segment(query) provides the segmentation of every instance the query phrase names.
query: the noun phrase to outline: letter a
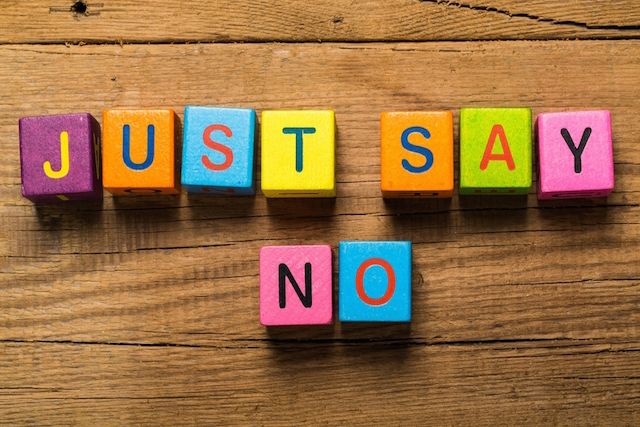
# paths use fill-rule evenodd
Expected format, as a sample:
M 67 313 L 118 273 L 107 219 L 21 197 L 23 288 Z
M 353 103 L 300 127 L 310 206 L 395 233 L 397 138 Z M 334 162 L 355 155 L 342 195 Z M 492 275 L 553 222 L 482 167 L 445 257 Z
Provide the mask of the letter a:
M 45 173 L 47 177 L 54 179 L 60 179 L 64 177 L 68 174 L 69 170 L 69 143 L 68 132 L 64 131 L 60 133 L 60 151 L 61 165 L 59 170 L 55 171 L 52 167 L 50 161 L 45 161 L 43 164 L 43 168 Z
M 509 170 L 515 170 L 515 165 L 510 150 L 506 135 L 502 125 L 496 123 L 492 129 L 480 165 L 480 170 L 486 170 L 488 166 L 489 161 L 498 160 L 505 161 Z M 499 138 L 503 150 L 503 154 L 493 154 L 493 150 L 496 138 Z

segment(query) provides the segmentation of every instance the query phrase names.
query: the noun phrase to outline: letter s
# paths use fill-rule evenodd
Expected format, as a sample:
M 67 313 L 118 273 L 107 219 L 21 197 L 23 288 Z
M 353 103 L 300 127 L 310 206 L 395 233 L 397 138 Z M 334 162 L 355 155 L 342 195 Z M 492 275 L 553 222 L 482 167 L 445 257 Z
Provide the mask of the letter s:
M 212 140 L 210 135 L 215 131 L 222 131 L 227 138 L 231 138 L 233 134 L 230 128 L 224 125 L 218 124 L 209 125 L 204 131 L 203 136 L 204 145 L 223 154 L 225 158 L 224 162 L 219 164 L 212 162 L 206 155 L 202 155 L 201 160 L 204 166 L 208 169 L 216 171 L 222 171 L 227 169 L 233 164 L 233 151 L 227 146 Z
M 420 173 L 428 171 L 433 166 L 433 153 L 428 148 L 416 145 L 409 142 L 409 136 L 414 133 L 418 133 L 427 139 L 431 138 L 428 130 L 422 127 L 414 126 L 404 130 L 401 136 L 402 147 L 411 152 L 425 156 L 425 163 L 421 166 L 413 166 L 405 159 L 402 160 L 402 164 L 403 168 L 412 173 Z

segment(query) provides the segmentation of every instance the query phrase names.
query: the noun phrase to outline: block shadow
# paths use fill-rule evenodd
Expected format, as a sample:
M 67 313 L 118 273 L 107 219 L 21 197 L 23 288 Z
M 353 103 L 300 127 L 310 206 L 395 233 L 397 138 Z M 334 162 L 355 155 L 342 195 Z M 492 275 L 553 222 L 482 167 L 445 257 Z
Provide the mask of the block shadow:
M 308 325 L 282 326 L 266 327 L 267 336 L 270 341 L 276 348 L 280 343 L 301 342 L 313 341 L 314 342 L 332 342 L 335 338 L 335 322 L 328 325 Z
M 451 213 L 452 199 L 448 198 L 410 198 L 406 199 L 392 198 L 383 198 L 384 208 L 384 214 L 387 218 L 393 239 L 400 240 L 409 240 L 415 243 L 434 243 L 449 239 L 452 217 Z
M 373 322 L 348 324 L 335 321 L 333 325 L 321 326 L 313 326 L 277 327 L 267 328 L 267 340 L 268 348 L 273 351 L 273 362 L 279 369 L 286 370 L 299 366 L 303 368 L 307 367 L 310 359 L 320 363 L 333 356 L 340 356 L 358 361 L 359 369 L 365 370 L 378 369 L 374 368 L 380 360 L 385 360 L 385 365 L 393 365 L 396 369 L 403 364 L 409 356 L 409 350 L 416 345 L 410 338 L 411 323 L 381 323 Z M 294 357 L 288 356 L 293 352 L 299 356 Z M 394 354 L 393 358 L 389 359 L 389 353 Z M 336 334 L 337 327 L 342 333 Z
M 66 221 L 75 224 L 76 228 L 80 224 L 84 226 L 97 224 L 101 222 L 103 213 L 103 199 L 98 200 L 84 201 L 73 201 L 56 204 L 38 204 L 34 205 L 37 220 L 40 226 L 47 231 L 58 231 L 59 228 L 63 228 Z
M 276 218 L 283 217 L 290 219 L 293 218 L 307 218 L 322 217 L 329 220 L 334 214 L 336 207 L 336 198 L 267 198 L 266 201 L 268 213 Z
M 530 194 L 524 195 L 506 195 L 502 196 L 498 195 L 494 196 L 490 195 L 459 195 L 459 202 L 460 208 L 472 210 L 483 209 L 526 209 L 529 204 L 529 200 Z
M 606 219 L 616 213 L 607 208 L 608 200 L 605 196 L 600 198 L 584 199 L 573 199 L 541 200 L 537 202 L 540 209 L 540 216 L 542 221 L 548 224 L 552 224 L 556 226 L 563 225 L 567 228 L 579 226 L 586 226 L 596 224 L 600 227 L 606 226 L 610 222 Z

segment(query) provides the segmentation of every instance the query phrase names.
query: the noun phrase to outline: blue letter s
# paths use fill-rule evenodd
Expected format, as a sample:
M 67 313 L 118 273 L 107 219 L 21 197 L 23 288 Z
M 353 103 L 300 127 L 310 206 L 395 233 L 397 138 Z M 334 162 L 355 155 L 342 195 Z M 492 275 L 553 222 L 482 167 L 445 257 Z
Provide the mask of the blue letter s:
M 423 155 L 425 158 L 425 162 L 422 166 L 416 167 L 412 165 L 405 159 L 402 160 L 402 164 L 403 168 L 412 173 L 420 173 L 428 171 L 433 166 L 433 153 L 425 147 L 414 145 L 409 142 L 409 136 L 413 133 L 419 133 L 426 139 L 430 139 L 430 134 L 428 130 L 422 127 L 414 126 L 404 130 L 401 136 L 402 147 L 411 152 Z

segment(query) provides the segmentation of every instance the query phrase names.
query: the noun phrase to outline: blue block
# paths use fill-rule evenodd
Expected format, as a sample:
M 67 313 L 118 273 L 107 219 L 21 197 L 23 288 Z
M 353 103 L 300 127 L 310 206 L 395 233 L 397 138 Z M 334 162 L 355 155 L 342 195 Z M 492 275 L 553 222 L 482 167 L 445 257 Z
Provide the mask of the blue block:
M 187 106 L 184 111 L 184 121 L 181 183 L 188 192 L 234 195 L 255 195 L 253 172 L 254 157 L 255 110 L 191 106 Z
M 411 322 L 411 241 L 344 241 L 339 243 L 339 319 L 343 322 Z M 395 277 L 395 286 L 391 285 Z

